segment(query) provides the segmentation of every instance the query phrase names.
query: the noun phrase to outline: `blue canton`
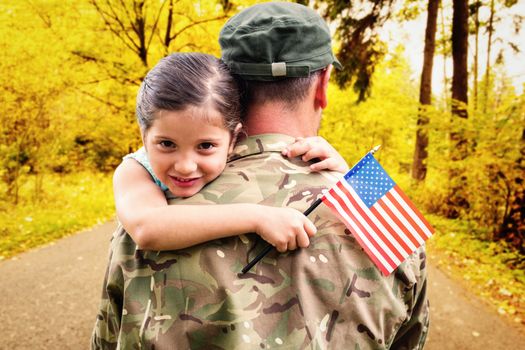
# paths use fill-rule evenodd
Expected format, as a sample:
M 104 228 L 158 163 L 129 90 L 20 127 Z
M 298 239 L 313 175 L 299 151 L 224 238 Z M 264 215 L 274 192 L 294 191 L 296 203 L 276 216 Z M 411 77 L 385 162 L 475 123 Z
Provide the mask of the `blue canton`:
M 345 175 L 345 179 L 352 187 L 361 199 L 367 205 L 368 209 L 372 206 L 382 197 L 395 186 L 395 183 L 376 160 L 371 153 L 369 153 L 364 157 Z

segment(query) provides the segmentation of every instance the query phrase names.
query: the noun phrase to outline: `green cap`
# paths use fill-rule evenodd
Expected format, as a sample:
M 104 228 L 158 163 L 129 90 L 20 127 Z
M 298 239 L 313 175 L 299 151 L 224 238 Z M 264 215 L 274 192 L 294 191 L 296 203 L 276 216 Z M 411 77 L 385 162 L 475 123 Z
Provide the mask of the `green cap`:
M 330 31 L 325 21 L 313 10 L 301 4 L 281 2 L 269 2 L 251 6 L 229 19 L 220 32 L 219 42 L 222 50 L 222 60 L 229 66 L 232 73 L 236 74 L 247 80 L 273 81 L 286 77 L 306 77 L 312 72 L 322 69 L 332 64 L 339 69 L 343 68 L 332 52 Z

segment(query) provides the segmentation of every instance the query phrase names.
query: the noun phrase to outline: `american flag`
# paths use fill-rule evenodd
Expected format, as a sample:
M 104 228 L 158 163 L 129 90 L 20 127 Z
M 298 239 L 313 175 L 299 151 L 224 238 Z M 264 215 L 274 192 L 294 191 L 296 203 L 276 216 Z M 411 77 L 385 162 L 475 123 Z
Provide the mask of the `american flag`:
M 378 268 L 387 276 L 431 236 L 434 230 L 414 205 L 390 177 L 373 156 L 370 151 L 332 188 L 322 197 L 322 201 L 338 214 L 342 220 Z

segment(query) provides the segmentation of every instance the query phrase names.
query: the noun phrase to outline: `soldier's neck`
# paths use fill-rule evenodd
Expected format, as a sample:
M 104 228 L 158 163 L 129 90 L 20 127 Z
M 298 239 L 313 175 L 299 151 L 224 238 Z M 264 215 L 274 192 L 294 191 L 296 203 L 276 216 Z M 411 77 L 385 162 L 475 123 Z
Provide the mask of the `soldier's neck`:
M 294 109 L 286 108 L 281 104 L 268 103 L 261 106 L 251 106 L 248 111 L 245 121 L 245 127 L 247 134 L 251 136 L 261 134 L 275 133 L 288 135 L 294 137 L 305 137 L 317 135 L 318 123 L 314 114 L 303 104 L 298 104 Z

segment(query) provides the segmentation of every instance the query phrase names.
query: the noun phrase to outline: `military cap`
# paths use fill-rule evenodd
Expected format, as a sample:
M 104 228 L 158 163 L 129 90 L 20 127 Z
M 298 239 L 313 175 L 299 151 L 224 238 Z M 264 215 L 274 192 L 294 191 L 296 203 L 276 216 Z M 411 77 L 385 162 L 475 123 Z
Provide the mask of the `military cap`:
M 317 12 L 305 6 L 296 3 L 276 2 L 269 2 L 255 5 L 246 9 L 229 19 L 220 32 L 219 42 L 221 46 L 222 60 L 229 66 L 232 73 L 236 74 L 247 80 L 273 81 L 288 77 L 306 77 L 312 72 L 322 69 L 331 64 L 341 70 L 341 65 L 332 52 L 331 38 L 330 31 L 326 23 Z

